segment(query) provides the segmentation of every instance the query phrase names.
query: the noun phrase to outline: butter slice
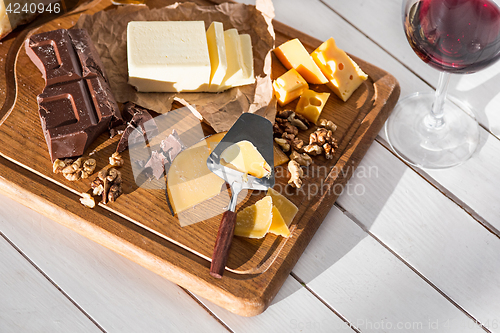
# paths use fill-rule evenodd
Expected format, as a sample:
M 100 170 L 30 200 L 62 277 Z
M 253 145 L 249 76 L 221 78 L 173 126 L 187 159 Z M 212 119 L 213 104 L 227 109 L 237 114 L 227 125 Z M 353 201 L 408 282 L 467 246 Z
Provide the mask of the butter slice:
M 226 74 L 227 68 L 226 48 L 225 43 L 223 27 L 223 24 L 219 22 L 212 22 L 210 26 L 207 31 L 207 40 L 211 66 L 210 86 L 209 91 L 217 91 L 219 88 Z
M 211 72 L 211 67 L 204 21 L 133 21 L 128 23 L 127 30 L 127 48 L 129 83 L 134 86 L 141 92 L 171 92 L 190 91 L 195 92 L 208 90 Z
M 310 90 L 306 90 L 301 96 L 297 105 L 295 112 L 302 115 L 310 121 L 316 124 L 317 121 L 331 93 L 320 93 Z
M 252 44 L 250 35 L 246 34 L 239 35 L 240 39 L 240 43 L 242 58 L 243 70 L 244 76 L 239 85 L 243 85 L 255 83 L 253 56 Z
M 207 160 L 212 148 L 224 137 L 225 133 L 219 133 L 208 138 L 179 153 L 171 164 L 167 177 L 167 192 L 175 215 L 219 194 L 225 181 L 210 171 L 207 166 Z
M 273 219 L 273 202 L 271 196 L 265 196 L 264 198 L 258 201 L 253 205 L 249 206 L 237 213 L 235 226 L 234 235 L 239 236 L 253 238 L 261 238 L 265 236 L 269 230 Z
M 273 206 L 272 211 L 272 222 L 268 232 L 280 236 L 287 237 L 290 235 L 290 231 L 283 218 L 276 206 Z
M 282 107 L 300 96 L 304 92 L 309 88 L 308 84 L 296 70 L 292 68 L 288 71 L 276 79 L 273 83 L 274 92 L 278 102 Z
M 312 84 L 324 84 L 328 82 L 327 78 L 323 74 L 318 66 L 313 60 L 301 42 L 297 39 L 293 39 L 286 42 L 274 49 L 274 52 L 278 58 L 287 69 L 293 68 L 308 82 Z
M 342 50 L 337 47 L 333 38 L 330 38 L 318 47 L 311 55 L 314 60 L 328 80 L 327 86 L 339 97 L 344 101 L 347 101 L 352 94 L 368 77 L 350 57 Z
M 224 38 L 226 47 L 227 67 L 226 75 L 223 80 L 219 89 L 220 92 L 233 87 L 254 83 L 255 79 L 253 76 L 253 69 L 250 77 L 249 69 L 245 62 L 250 63 L 248 50 L 251 52 L 251 40 L 249 46 L 248 43 L 249 39 L 243 38 L 244 45 L 242 45 L 242 40 L 236 29 L 229 29 L 224 32 Z M 251 62 L 253 67 L 253 54 L 250 54 L 252 58 Z
M 273 201 L 273 205 L 277 208 L 281 215 L 284 220 L 285 224 L 289 227 L 298 211 L 298 208 L 292 202 L 275 190 L 269 187 L 267 195 L 271 197 Z
M 238 171 L 255 176 L 255 177 L 260 178 L 267 176 L 271 173 L 271 168 L 264 158 L 252 143 L 246 140 L 244 140 L 231 145 L 222 152 L 221 157 L 226 162 L 234 166 Z

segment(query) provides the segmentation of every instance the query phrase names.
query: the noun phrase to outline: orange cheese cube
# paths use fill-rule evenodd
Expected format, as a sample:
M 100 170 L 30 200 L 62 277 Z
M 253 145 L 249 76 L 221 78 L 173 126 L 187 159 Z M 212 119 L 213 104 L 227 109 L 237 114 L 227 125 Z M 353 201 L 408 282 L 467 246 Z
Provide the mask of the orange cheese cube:
M 316 123 L 331 93 L 320 93 L 310 90 L 306 90 L 301 96 L 296 108 L 295 112 L 302 115 L 310 121 Z
M 297 39 L 293 39 L 288 41 L 273 50 L 278 58 L 287 69 L 293 68 L 308 82 L 312 84 L 324 84 L 328 82 L 327 78 L 323 74 L 320 69 L 315 63 L 301 42 Z
M 352 94 L 368 77 L 350 57 L 342 50 L 337 47 L 333 38 L 331 38 L 326 41 L 311 54 L 312 57 L 323 73 L 327 77 L 329 81 L 327 84 L 332 91 L 345 102 L 347 101 Z
M 279 104 L 282 106 L 290 102 L 299 97 L 302 93 L 308 89 L 308 84 L 300 74 L 296 70 L 292 68 L 274 81 L 273 84 L 274 91 Z

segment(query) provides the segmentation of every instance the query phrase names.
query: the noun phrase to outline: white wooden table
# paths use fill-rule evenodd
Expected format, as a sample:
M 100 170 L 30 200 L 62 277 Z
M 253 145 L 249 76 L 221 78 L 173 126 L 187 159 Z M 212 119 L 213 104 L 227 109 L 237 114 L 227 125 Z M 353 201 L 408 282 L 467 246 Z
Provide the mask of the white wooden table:
M 482 128 L 480 150 L 464 165 L 443 171 L 411 169 L 389 150 L 382 131 L 373 144 L 353 177 L 322 225 L 270 307 L 261 315 L 250 318 L 237 316 L 202 299 L 111 251 L 5 197 L 0 198 L 0 332 L 323 332 L 500 332 L 500 62 L 479 74 L 452 77 L 450 92 L 476 108 Z M 433 90 L 439 74 L 419 60 L 406 41 L 401 26 L 401 0 L 274 0 L 276 19 L 321 40 L 333 36 L 341 48 L 393 74 L 400 82 L 403 97 L 413 92 Z

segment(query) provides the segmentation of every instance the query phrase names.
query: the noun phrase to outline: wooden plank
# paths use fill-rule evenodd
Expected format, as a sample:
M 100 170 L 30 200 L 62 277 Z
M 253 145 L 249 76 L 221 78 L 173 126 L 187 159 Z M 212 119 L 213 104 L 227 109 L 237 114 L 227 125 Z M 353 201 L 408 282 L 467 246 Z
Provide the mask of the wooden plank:
M 338 203 L 357 219 L 364 227 L 400 256 L 444 293 L 456 302 L 474 317 L 495 331 L 500 311 L 500 281 L 497 277 L 500 273 L 500 239 L 480 225 L 473 218 L 422 178 L 409 169 L 384 148 L 379 145 L 373 145 L 358 168 L 360 172 L 348 183 L 351 189 L 358 187 L 358 193 L 346 192 L 338 199 Z M 372 170 L 370 175 L 366 170 Z
M 0 234 L 0 282 L 0 331 L 5 332 L 84 332 L 102 332 L 102 330 L 67 298 L 62 294 L 13 247 Z M 5 221 L 3 217 L 0 221 Z
M 307 249 L 299 260 L 293 271 L 308 287 L 330 306 L 340 313 L 355 327 L 363 332 L 397 330 L 401 331 L 478 332 L 483 330 L 474 321 L 425 281 L 397 257 L 364 231 L 335 206 L 329 213 Z
M 286 281 L 269 307 L 266 311 L 258 316 L 248 318 L 244 317 L 236 316 L 225 309 L 200 298 L 200 301 L 215 314 L 215 315 L 235 332 L 241 333 L 248 332 L 268 332 L 272 333 L 291 332 L 354 332 L 346 322 L 325 306 L 293 277 L 289 277 Z
M 194 300 L 179 287 L 158 275 L 47 218 L 15 201 L 2 196 L 0 203 L 0 230 L 62 290 L 107 332 L 226 332 L 228 331 Z M 81 319 L 75 306 L 68 301 L 34 269 L 15 251 L 4 252 L 4 240 L 0 237 L 0 326 L 1 332 L 21 332 L 16 329 L 2 330 L 2 324 L 19 325 L 26 323 L 26 332 L 93 332 L 91 325 L 86 325 L 79 329 Z M 36 321 L 45 329 L 37 330 Z M 75 308 L 69 311 L 63 306 Z
M 163 192 L 154 192 L 135 187 L 130 168 L 124 168 L 123 175 L 128 187 L 125 195 L 115 203 L 90 212 L 74 202 L 74 195 L 65 192 L 67 199 L 45 207 L 46 201 L 31 197 L 27 199 L 42 206 L 33 206 L 53 217 L 58 205 L 72 212 L 64 217 L 77 220 L 63 221 L 66 225 L 77 229 L 83 234 L 105 243 L 109 247 L 132 258 L 138 259 L 135 246 L 142 249 L 142 254 L 153 253 L 143 264 L 193 291 L 241 314 L 252 315 L 263 311 L 284 280 L 336 198 L 336 192 L 330 191 L 322 196 L 311 197 L 305 190 L 291 197 L 301 207 L 292 237 L 285 241 L 274 236 L 267 236 L 262 242 L 235 238 L 229 261 L 229 268 L 252 268 L 268 259 L 272 264 L 261 274 L 250 275 L 226 274 L 226 279 L 216 280 L 209 277 L 206 271 L 219 220 L 214 218 L 185 229 L 180 228 L 178 221 L 169 217 Z M 310 186 L 331 186 L 344 184 L 379 130 L 396 100 L 399 92 L 397 83 L 391 75 L 359 59 L 355 58 L 362 68 L 370 75 L 370 79 L 352 96 L 348 104 L 332 98 L 323 113 L 324 117 L 333 119 L 340 126 L 337 131 L 340 147 L 334 160 L 317 160 L 318 165 L 327 167 L 328 172 L 317 178 L 308 180 Z M 57 185 L 50 186 L 55 192 L 57 187 L 69 189 L 75 193 L 87 192 L 89 186 L 89 179 L 79 183 L 69 183 L 58 175 L 53 175 L 45 156 L 46 150 L 37 114 L 29 111 L 36 109 L 35 96 L 41 89 L 43 82 L 22 49 L 19 53 L 17 70 L 19 92 L 16 104 L 0 128 L 3 142 L 2 155 Z M 278 41 L 298 36 L 310 50 L 319 45 L 319 41 L 277 23 Z M 161 236 L 164 243 L 169 241 L 177 253 L 172 255 L 161 254 L 164 266 L 158 268 L 156 258 L 164 248 L 154 243 L 144 243 L 135 238 L 139 232 L 145 238 Z M 23 187 L 40 195 L 44 190 L 34 188 L 45 181 L 41 178 L 27 186 L 24 180 L 10 186 L 11 175 L 5 172 L 6 193 L 12 195 Z M 75 16 L 68 16 L 44 26 L 39 31 L 71 26 L 75 20 Z M 97 153 L 106 162 L 114 147 L 109 145 Z M 148 230 L 115 230 L 126 225 L 136 224 Z M 277 63 L 273 76 L 279 75 L 285 70 Z M 95 11 L 108 5 L 105 0 L 91 10 Z M 283 186 L 286 177 L 283 172 L 277 183 Z M 100 231 L 103 227 L 106 232 L 102 235 L 89 235 Z M 107 139 L 105 135 L 90 150 Z M 194 262 L 184 259 L 183 254 L 189 255 Z M 83 226 L 83 221 L 88 221 L 91 225 Z M 133 249 L 125 249 L 132 242 Z M 257 200 L 255 196 L 246 203 Z M 317 86 L 317 90 L 327 88 Z M 176 266 L 180 269 L 172 273 Z M 111 217 L 110 212 L 118 214 Z

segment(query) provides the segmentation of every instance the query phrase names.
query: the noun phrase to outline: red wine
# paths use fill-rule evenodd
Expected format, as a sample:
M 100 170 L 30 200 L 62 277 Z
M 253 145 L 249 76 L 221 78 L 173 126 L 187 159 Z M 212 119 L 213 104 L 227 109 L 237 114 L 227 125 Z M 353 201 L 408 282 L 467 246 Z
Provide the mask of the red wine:
M 418 56 L 430 65 L 438 69 L 453 73 L 469 73 L 478 71 L 490 65 L 500 58 L 500 9 L 493 1 L 487 0 L 422 0 L 415 3 L 410 10 L 405 22 L 405 32 L 411 46 Z

